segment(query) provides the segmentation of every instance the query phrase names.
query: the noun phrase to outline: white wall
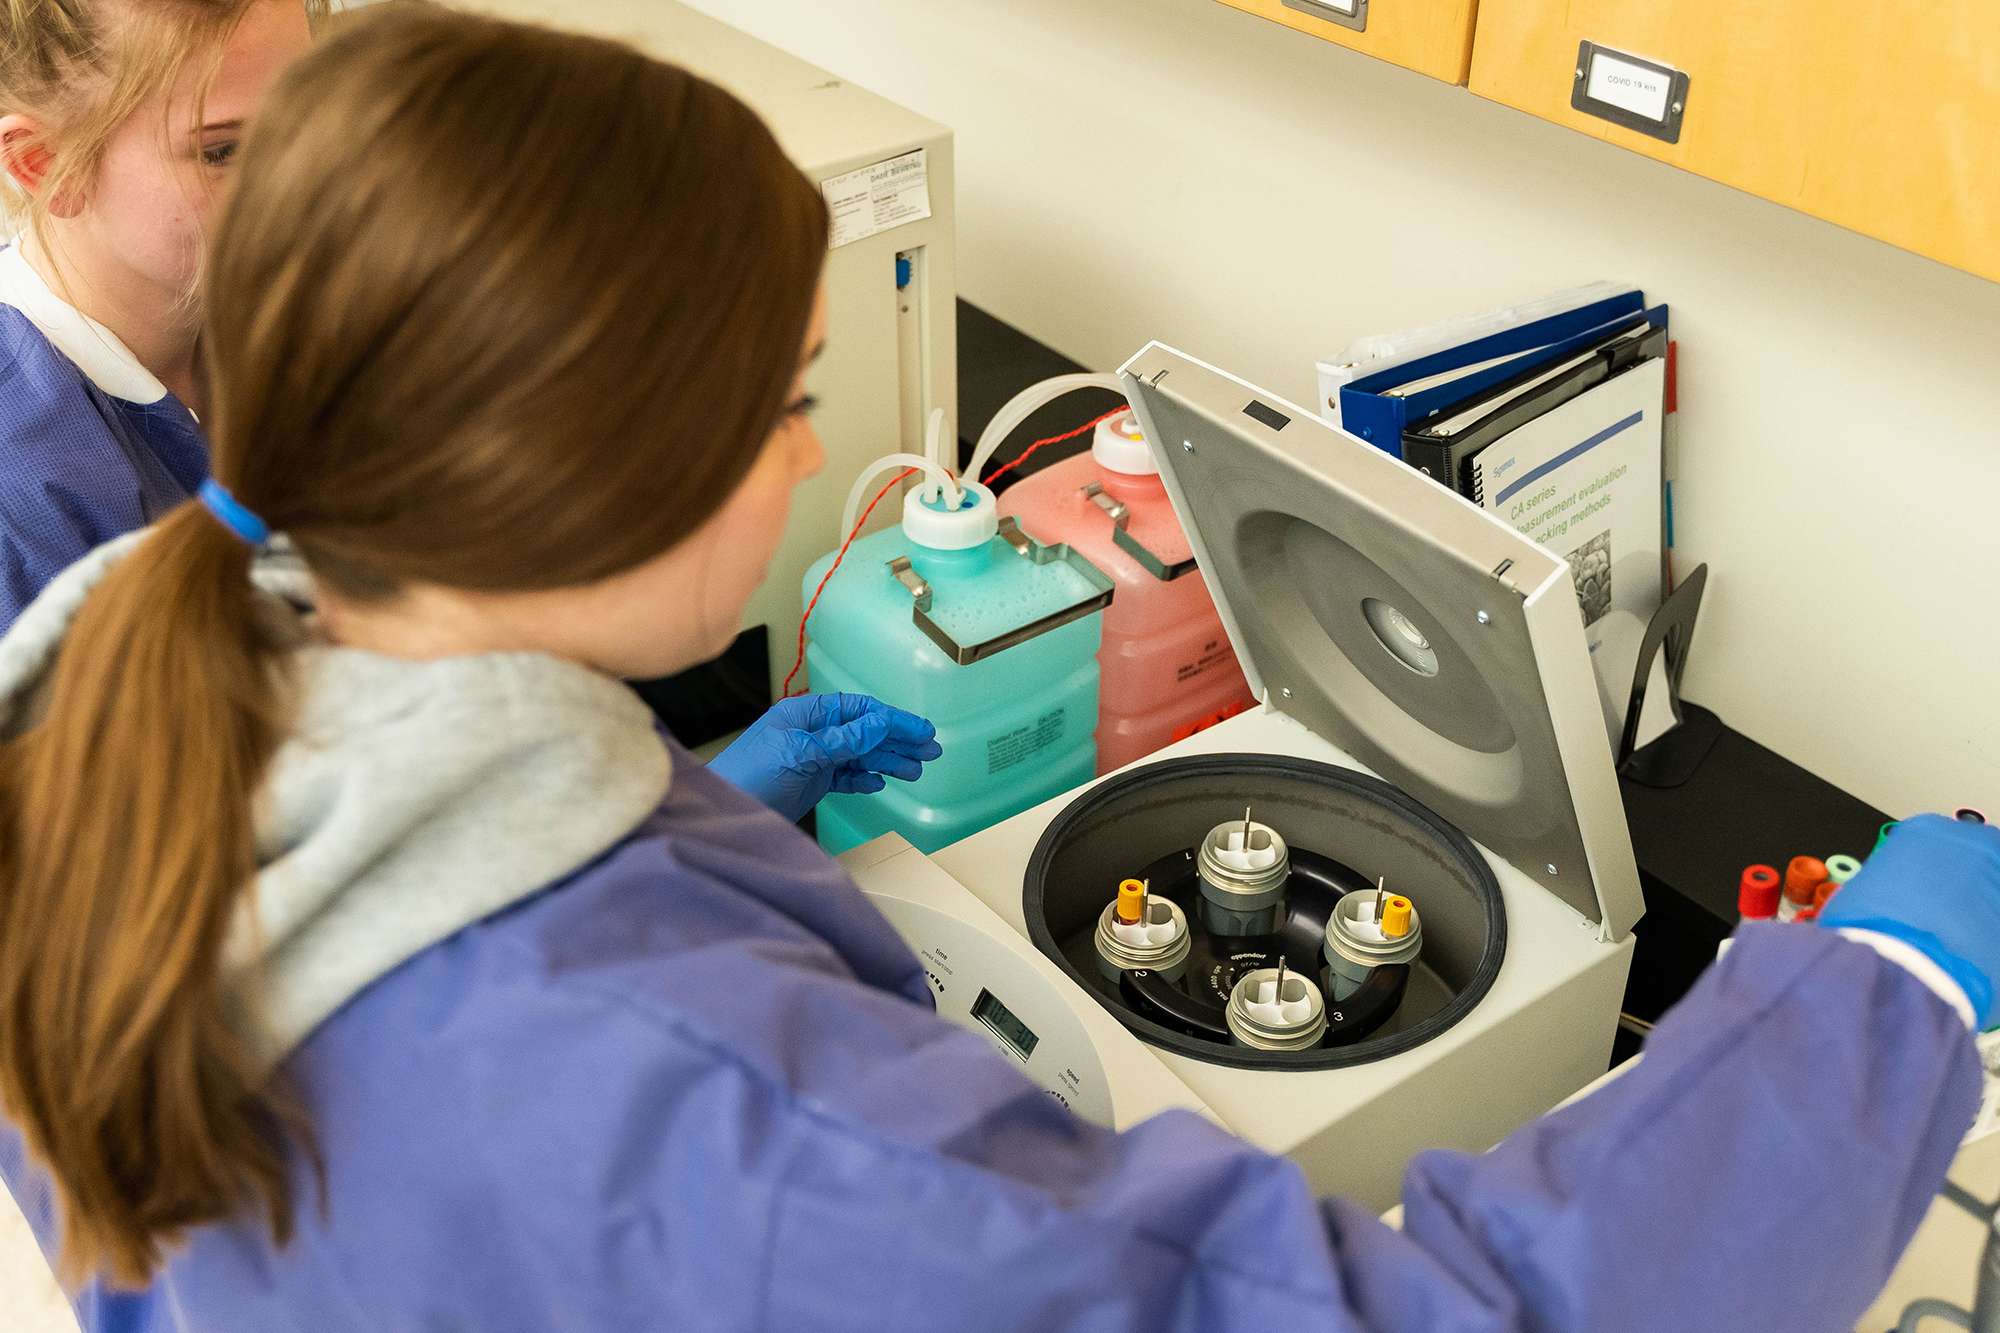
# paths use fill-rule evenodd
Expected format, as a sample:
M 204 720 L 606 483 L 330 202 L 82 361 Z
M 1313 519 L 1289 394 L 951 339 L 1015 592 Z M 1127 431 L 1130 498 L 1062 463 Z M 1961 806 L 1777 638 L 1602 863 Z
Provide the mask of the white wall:
M 1688 691 L 1746 732 L 1896 814 L 1969 802 L 2000 809 L 2000 616 L 2000 287 L 1204 0 L 693 0 L 704 9 L 957 129 L 961 290 L 967 298 L 1091 366 L 1111 369 L 1150 338 L 1165 339 L 1305 404 L 1314 398 L 1312 362 L 1354 338 L 1477 310 L 1599 276 L 1631 280 L 1672 305 L 1681 354 L 1680 567 L 1707 560 L 1713 573 Z

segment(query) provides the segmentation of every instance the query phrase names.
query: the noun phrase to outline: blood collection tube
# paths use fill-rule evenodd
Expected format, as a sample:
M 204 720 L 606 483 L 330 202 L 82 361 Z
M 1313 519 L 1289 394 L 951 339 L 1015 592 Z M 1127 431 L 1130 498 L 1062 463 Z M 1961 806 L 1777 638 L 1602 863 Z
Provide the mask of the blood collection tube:
M 1816 890 L 1819 884 L 1828 878 L 1827 865 L 1817 857 L 1797 856 L 1789 861 L 1784 879 L 1783 896 L 1778 909 L 1778 920 L 1791 922 L 1803 911 L 1812 907 Z
M 1953 818 L 1961 822 L 1985 825 L 1989 822 L 1985 814 L 1980 810 L 1970 807 L 1960 807 L 1953 812 Z
M 1825 859 L 1829 878 L 1836 886 L 1844 884 L 1860 872 L 1863 863 L 1857 858 L 1843 854 L 1829 856 Z
M 1781 880 L 1777 869 L 1758 863 L 1745 868 L 1740 877 L 1738 898 L 1739 916 L 1742 921 L 1762 921 L 1774 919 L 1778 913 L 1781 894 Z
M 1189 927 L 1182 909 L 1167 896 L 1151 894 L 1147 882 L 1128 878 L 1119 883 L 1115 897 L 1102 911 L 1094 935 L 1100 973 L 1115 983 L 1123 972 L 1143 969 L 1157 972 L 1171 980 L 1181 976 L 1191 947 Z
M 1116 899 L 1116 919 L 1120 924 L 1136 925 L 1144 920 L 1148 888 L 1144 882 L 1134 879 L 1125 879 L 1119 886 Z

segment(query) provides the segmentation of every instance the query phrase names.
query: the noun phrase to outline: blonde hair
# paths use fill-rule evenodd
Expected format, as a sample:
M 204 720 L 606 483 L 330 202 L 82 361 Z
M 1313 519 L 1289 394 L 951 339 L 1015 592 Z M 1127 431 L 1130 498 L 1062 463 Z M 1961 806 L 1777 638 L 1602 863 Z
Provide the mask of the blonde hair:
M 36 146 L 51 153 L 51 170 L 33 193 L 21 190 L 10 179 L 0 191 L 1 238 L 32 231 L 44 255 L 54 260 L 47 232 L 50 204 L 57 198 L 86 196 L 112 136 L 144 103 L 170 89 L 195 59 L 209 58 L 196 103 L 220 59 L 223 45 L 255 0 L 0 0 L 0 115 L 25 114 L 42 128 Z M 315 21 L 325 14 L 329 0 L 300 0 Z
M 753 113 L 717 86 L 613 43 L 425 8 L 382 6 L 345 22 L 281 78 L 247 138 L 210 262 L 207 325 L 216 477 L 303 553 L 320 584 L 357 599 L 420 583 L 497 591 L 578 586 L 635 566 L 685 539 L 724 503 L 784 417 L 828 242 L 826 206 Z M 231 1216 L 254 1217 L 284 1242 L 295 1207 L 292 1143 L 310 1154 L 310 1131 L 249 1059 L 220 978 L 225 938 L 257 871 L 252 797 L 288 725 L 281 649 L 261 632 L 249 588 L 249 550 L 194 504 L 172 513 L 85 601 L 58 661 L 44 716 L 0 749 L 0 1101 L 54 1181 L 60 1205 L 63 1271 L 143 1284 L 186 1230 Z

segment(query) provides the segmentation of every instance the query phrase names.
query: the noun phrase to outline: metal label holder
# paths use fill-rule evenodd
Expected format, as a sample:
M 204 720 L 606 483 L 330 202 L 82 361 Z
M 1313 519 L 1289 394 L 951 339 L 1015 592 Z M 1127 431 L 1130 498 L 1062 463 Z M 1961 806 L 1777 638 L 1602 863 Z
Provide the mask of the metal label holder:
M 1366 31 L 1370 0 L 1349 0 L 1352 6 L 1351 13 L 1346 7 L 1321 0 L 1282 0 L 1284 7 L 1299 13 L 1357 31 Z
M 1586 40 L 1581 40 L 1574 72 L 1571 102 L 1572 108 L 1668 143 L 1679 143 L 1690 83 L 1688 73 L 1666 65 Z M 1669 85 L 1663 119 L 1655 119 L 1594 97 L 1589 94 L 1590 75 L 1595 61 L 1600 56 L 1665 77 Z
M 1166 562 L 1129 532 L 1130 511 L 1128 506 L 1105 493 L 1100 482 L 1093 481 L 1082 488 L 1082 494 L 1106 513 L 1113 523 L 1113 542 L 1158 581 L 1172 582 L 1194 571 L 1197 563 L 1192 554 L 1182 560 L 1171 563 Z
M 971 645 L 961 644 L 930 616 L 934 593 L 929 584 L 916 572 L 907 556 L 899 556 L 886 563 L 888 570 L 911 594 L 913 605 L 912 619 L 917 628 L 959 666 L 970 665 L 1108 607 L 1113 599 L 1114 583 L 1067 544 L 1048 546 L 1037 543 L 1020 530 L 1016 519 L 1010 516 L 999 519 L 998 534 L 1021 557 L 1037 565 L 1065 563 L 1095 590 L 1091 596 L 988 640 Z

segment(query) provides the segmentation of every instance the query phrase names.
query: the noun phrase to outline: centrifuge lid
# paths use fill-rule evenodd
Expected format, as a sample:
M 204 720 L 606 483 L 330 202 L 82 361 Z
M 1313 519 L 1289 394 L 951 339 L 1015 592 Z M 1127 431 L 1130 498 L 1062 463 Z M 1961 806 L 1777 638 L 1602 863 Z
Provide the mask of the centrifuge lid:
M 1120 373 L 1252 687 L 1259 696 L 1409 792 L 1601 927 L 1606 938 L 1621 939 L 1643 912 L 1641 891 L 1573 582 L 1565 562 L 1467 500 L 1304 410 L 1156 342 L 1132 358 Z

